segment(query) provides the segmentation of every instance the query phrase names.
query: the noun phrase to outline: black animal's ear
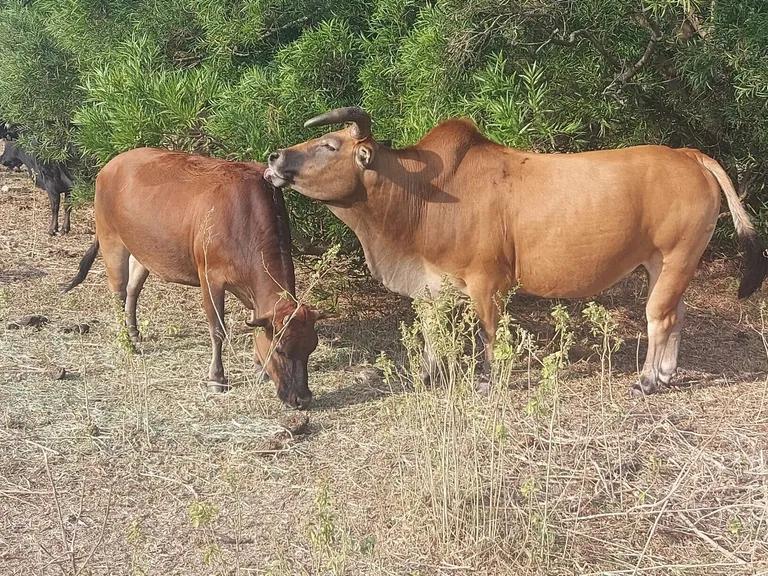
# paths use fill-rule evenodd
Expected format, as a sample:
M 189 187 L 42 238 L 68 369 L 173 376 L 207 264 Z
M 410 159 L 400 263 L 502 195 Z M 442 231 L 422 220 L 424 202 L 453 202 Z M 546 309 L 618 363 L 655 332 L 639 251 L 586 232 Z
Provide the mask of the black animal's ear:
M 369 168 L 373 158 L 373 148 L 369 144 L 365 143 L 360 143 L 357 147 L 355 153 L 355 159 L 358 165 L 363 169 Z

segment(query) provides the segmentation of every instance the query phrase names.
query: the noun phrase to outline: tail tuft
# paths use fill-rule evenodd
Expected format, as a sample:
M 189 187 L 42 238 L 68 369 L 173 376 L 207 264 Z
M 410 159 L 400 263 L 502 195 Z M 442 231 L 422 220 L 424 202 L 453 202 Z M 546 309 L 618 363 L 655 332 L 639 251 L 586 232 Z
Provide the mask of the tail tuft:
M 768 272 L 768 259 L 762 244 L 757 235 L 753 233 L 740 239 L 742 248 L 744 252 L 744 257 L 745 263 L 743 276 L 738 291 L 738 298 L 743 299 L 748 297 L 758 290 L 761 286 Z

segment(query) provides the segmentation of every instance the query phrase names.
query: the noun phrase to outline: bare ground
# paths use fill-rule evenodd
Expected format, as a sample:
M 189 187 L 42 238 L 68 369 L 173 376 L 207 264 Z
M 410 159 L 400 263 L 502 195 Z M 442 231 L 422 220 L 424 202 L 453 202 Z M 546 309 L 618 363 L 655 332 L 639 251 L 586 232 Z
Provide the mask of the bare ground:
M 138 309 L 145 338 L 141 355 L 131 355 L 122 346 L 100 259 L 83 285 L 64 297 L 57 288 L 72 276 L 93 234 L 89 207 L 77 208 L 69 237 L 47 237 L 48 199 L 17 174 L 0 173 L 0 227 L 0 574 L 539 574 L 768 574 L 768 429 L 765 330 L 761 317 L 761 298 L 737 303 L 735 263 L 717 258 L 704 263 L 687 297 L 689 317 L 684 333 L 678 386 L 652 397 L 631 401 L 626 393 L 644 349 L 643 277 L 634 276 L 599 299 L 618 319 L 624 346 L 612 359 L 612 371 L 601 368 L 598 340 L 580 319 L 584 303 L 567 303 L 577 338 L 569 366 L 553 385 L 541 386 L 538 363 L 552 348 L 551 302 L 518 297 L 512 308 L 523 327 L 535 334 L 538 350 L 486 398 L 444 387 L 414 391 L 399 340 L 399 322 L 413 318 L 408 304 L 342 266 L 321 287 L 331 295 L 344 287 L 339 302 L 340 317 L 322 324 L 320 346 L 311 359 L 311 384 L 316 400 L 305 427 L 277 401 L 272 383 L 257 381 L 243 309 L 230 297 L 228 304 L 230 333 L 226 365 L 234 389 L 226 395 L 208 396 L 201 387 L 209 359 L 208 335 L 196 290 L 149 280 Z M 398 373 L 384 380 L 371 367 L 382 350 L 393 360 Z M 48 317 L 45 326 L 14 329 L 6 325 L 30 313 Z M 85 322 L 90 329 L 84 335 L 72 327 Z

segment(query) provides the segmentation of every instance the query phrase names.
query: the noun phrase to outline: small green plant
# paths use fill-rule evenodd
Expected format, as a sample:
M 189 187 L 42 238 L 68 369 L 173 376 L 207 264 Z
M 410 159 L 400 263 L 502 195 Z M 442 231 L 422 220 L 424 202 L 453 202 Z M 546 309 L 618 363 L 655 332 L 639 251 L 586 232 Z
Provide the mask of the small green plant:
M 601 363 L 601 392 L 607 376 L 609 385 L 612 377 L 612 364 L 613 354 L 621 348 L 623 341 L 618 334 L 619 325 L 606 308 L 593 301 L 583 309 L 582 314 L 589 323 L 591 334 L 599 339 L 598 343 L 593 345 L 593 349 L 600 355 Z
M 339 525 L 330 490 L 328 485 L 323 483 L 318 489 L 315 499 L 314 513 L 308 529 L 308 535 L 315 567 L 315 573 L 324 574 L 340 575 L 345 574 L 348 554 L 353 547 L 351 538 L 343 531 Z
M 566 307 L 561 304 L 557 304 L 553 308 L 550 315 L 554 320 L 555 328 L 555 336 L 553 342 L 556 349 L 541 360 L 541 380 L 534 394 L 528 402 L 525 408 L 526 415 L 541 417 L 547 419 L 554 417 L 558 401 L 558 388 L 560 380 L 560 375 L 563 369 L 568 363 L 569 353 L 574 341 L 574 335 L 570 327 L 571 319 Z
M 384 382 L 391 386 L 394 381 L 396 374 L 396 366 L 393 360 L 382 350 L 374 362 L 374 367 L 380 371 Z
M 166 335 L 172 337 L 176 337 L 180 335 L 181 333 L 181 327 L 175 324 L 168 324 L 165 329 L 165 331 Z
M 221 550 L 217 544 L 213 542 L 204 547 L 202 551 L 202 559 L 204 565 L 209 566 L 216 563 L 221 560 L 222 554 Z
M 144 576 L 147 574 L 146 561 L 143 556 L 142 549 L 146 541 L 146 537 L 144 533 L 143 528 L 139 520 L 133 519 L 126 530 L 126 540 L 130 548 L 130 572 L 132 576 Z
M 412 302 L 416 318 L 411 326 L 401 325 L 402 340 L 407 352 L 412 373 L 427 376 L 432 385 L 446 385 L 451 394 L 462 394 L 472 390 L 477 367 L 481 353 L 479 348 L 477 335 L 478 325 L 477 317 L 467 298 L 454 287 L 448 279 L 444 277 L 438 298 L 417 298 Z M 414 380 L 417 389 L 422 386 L 423 377 Z
M 737 537 L 742 533 L 743 529 L 743 524 L 741 520 L 738 516 L 732 516 L 728 521 L 727 527 L 730 534 Z
M 373 555 L 375 547 L 376 540 L 375 536 L 371 535 L 367 535 L 359 542 L 358 547 L 361 554 L 366 555 Z
M 434 539 L 446 552 L 493 541 L 500 546 L 510 537 L 507 501 L 510 489 L 502 467 L 502 454 L 510 443 L 504 400 L 505 385 L 497 380 L 487 396 L 478 394 L 475 389 L 478 362 L 481 356 L 478 341 L 478 322 L 473 308 L 465 297 L 448 282 L 444 282 L 439 295 L 432 299 L 420 299 L 414 302 L 415 318 L 412 325 L 401 325 L 402 339 L 409 363 L 401 376 L 414 391 L 403 407 L 402 414 L 414 441 L 408 448 L 408 460 L 415 463 L 415 485 L 419 486 L 413 504 L 421 518 L 427 518 Z M 502 334 L 502 354 L 494 366 L 494 379 L 508 372 L 507 368 L 519 360 L 519 335 L 509 319 L 504 325 L 507 332 Z M 426 388 L 422 383 L 424 365 L 423 348 L 426 342 L 431 359 L 425 368 L 431 384 Z
M 118 327 L 118 331 L 115 337 L 115 341 L 119 349 L 120 349 L 127 354 L 133 354 L 136 352 L 136 348 L 130 337 L 125 321 L 125 317 L 124 306 L 117 297 L 113 297 L 113 307 L 115 319 Z
M 335 517 L 332 508 L 332 504 L 329 490 L 327 485 L 323 485 L 318 491 L 315 500 L 315 517 L 309 529 L 310 540 L 315 547 L 324 549 L 332 547 L 335 543 L 336 538 Z
M 208 502 L 199 500 L 195 500 L 188 506 L 187 511 L 190 522 L 194 528 L 198 529 L 206 527 L 218 517 L 219 510 L 215 504 Z
M 219 514 L 219 507 L 213 503 L 202 500 L 194 500 L 187 506 L 187 514 L 191 525 L 197 532 L 196 536 L 197 544 L 201 554 L 202 563 L 206 566 L 221 565 L 222 561 L 222 552 L 218 545 L 216 536 L 214 532 L 214 524 L 218 518 Z

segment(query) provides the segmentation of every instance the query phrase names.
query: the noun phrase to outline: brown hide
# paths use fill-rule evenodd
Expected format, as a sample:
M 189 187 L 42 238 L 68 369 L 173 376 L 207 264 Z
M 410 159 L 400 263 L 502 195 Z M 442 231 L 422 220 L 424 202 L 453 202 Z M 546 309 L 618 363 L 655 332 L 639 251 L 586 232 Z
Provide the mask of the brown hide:
M 319 314 L 296 304 L 294 271 L 290 253 L 290 234 L 282 193 L 263 180 L 264 166 L 253 163 L 238 163 L 158 149 L 142 148 L 120 154 L 103 168 L 97 177 L 95 201 L 96 241 L 81 265 L 81 271 L 67 289 L 82 281 L 100 246 L 111 289 L 125 303 L 127 328 L 135 341 L 139 336 L 136 324 L 136 301 L 148 274 L 154 274 L 166 281 L 200 287 L 211 333 L 213 355 L 209 379 L 218 390 L 226 386 L 221 359 L 221 347 L 224 336 L 223 315 L 224 291 L 232 293 L 252 312 L 250 324 L 263 327 L 264 331 L 255 336 L 256 356 L 276 383 L 279 396 L 289 404 L 302 407 L 309 403 L 311 395 L 307 386 L 307 358 L 318 342 L 313 325 Z
M 537 154 L 504 147 L 485 138 L 470 121 L 456 119 L 440 124 L 413 147 L 396 151 L 367 138 L 359 139 L 347 128 L 271 154 L 266 177 L 277 185 L 288 185 L 304 195 L 323 201 L 360 238 L 371 273 L 389 288 L 406 296 L 437 292 L 444 275 L 473 299 L 480 318 L 490 361 L 498 313 L 493 297 L 516 287 L 523 292 L 546 297 L 590 297 L 611 286 L 641 265 L 649 271 L 649 354 L 641 379 L 641 390 L 651 393 L 659 382 L 667 384 L 676 367 L 679 332 L 684 311 L 681 298 L 712 235 L 720 208 L 720 190 L 724 191 L 738 231 L 747 249 L 748 268 L 739 296 L 745 296 L 758 288 L 766 272 L 766 260 L 760 253 L 760 243 L 727 175 L 715 161 L 694 150 L 675 150 L 660 145 L 572 154 Z

